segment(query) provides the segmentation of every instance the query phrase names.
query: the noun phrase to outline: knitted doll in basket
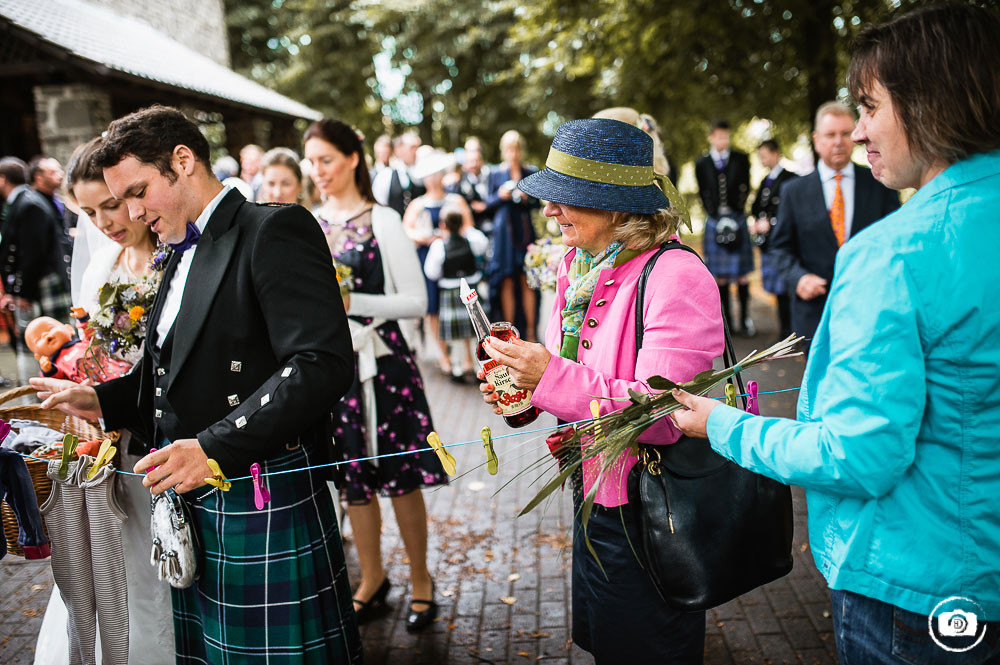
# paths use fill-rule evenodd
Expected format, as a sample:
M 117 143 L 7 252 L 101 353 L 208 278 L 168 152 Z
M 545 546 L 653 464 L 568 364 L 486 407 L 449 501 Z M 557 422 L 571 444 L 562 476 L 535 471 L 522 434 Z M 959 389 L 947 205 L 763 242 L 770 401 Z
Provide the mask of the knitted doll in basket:
M 26 328 L 24 336 L 25 342 L 39 363 L 43 376 L 70 380 L 79 383 L 89 379 L 93 382 L 104 382 L 124 375 L 132 366 L 128 363 L 111 357 L 98 346 L 91 343 L 90 334 L 85 319 L 78 319 L 77 327 L 81 334 L 78 338 L 72 326 L 60 322 L 50 317 L 43 316 L 32 320 Z

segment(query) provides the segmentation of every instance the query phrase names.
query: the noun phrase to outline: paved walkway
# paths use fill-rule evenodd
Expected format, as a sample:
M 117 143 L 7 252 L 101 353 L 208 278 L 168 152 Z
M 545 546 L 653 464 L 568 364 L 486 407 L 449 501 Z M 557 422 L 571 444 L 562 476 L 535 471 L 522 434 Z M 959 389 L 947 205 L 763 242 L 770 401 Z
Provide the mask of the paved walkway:
M 571 501 L 566 491 L 546 508 L 521 519 L 514 516 L 533 494 L 527 479 L 518 479 L 499 491 L 518 471 L 544 454 L 543 432 L 496 440 L 501 472 L 496 477 L 487 474 L 478 430 L 488 423 L 496 436 L 512 432 L 479 401 L 475 388 L 452 385 L 427 364 L 423 367 L 436 428 L 446 442 L 473 441 L 477 443 L 452 449 L 462 475 L 446 487 L 426 492 L 430 522 L 429 563 L 437 585 L 442 618 L 423 634 L 412 636 L 403 629 L 408 592 L 406 557 L 388 500 L 382 502 L 384 521 L 383 549 L 393 587 L 389 597 L 393 612 L 387 617 L 363 628 L 367 663 L 374 665 L 405 663 L 593 663 L 588 654 L 572 644 L 569 631 L 569 590 Z M 788 576 L 708 613 L 705 663 L 713 665 L 755 663 L 816 664 L 835 663 L 827 587 L 816 570 L 806 540 L 806 512 L 801 490 L 795 489 L 795 567 Z M 10 556 L 0 563 L 0 664 L 17 665 L 30 663 L 35 638 L 52 584 L 48 563 L 25 562 Z M 764 391 L 798 386 L 803 365 L 800 359 L 779 361 L 752 371 Z M 738 353 L 762 346 L 774 335 L 770 311 L 759 302 L 754 305 L 761 334 L 755 340 L 737 340 Z M 761 412 L 770 415 L 792 415 L 797 393 L 789 392 L 761 397 Z M 348 539 L 346 549 L 352 574 L 357 575 L 356 555 Z M 545 415 L 528 429 L 551 426 L 554 421 Z

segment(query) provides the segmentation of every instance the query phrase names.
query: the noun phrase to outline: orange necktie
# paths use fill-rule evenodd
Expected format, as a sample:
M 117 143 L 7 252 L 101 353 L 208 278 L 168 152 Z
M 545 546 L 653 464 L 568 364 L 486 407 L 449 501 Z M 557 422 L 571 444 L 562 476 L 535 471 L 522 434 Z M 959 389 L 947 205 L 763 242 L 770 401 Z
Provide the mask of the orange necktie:
M 834 176 L 836 183 L 836 187 L 832 204 L 829 213 L 834 233 L 839 247 L 844 243 L 846 238 L 845 219 L 845 206 L 841 182 L 843 175 L 837 172 Z

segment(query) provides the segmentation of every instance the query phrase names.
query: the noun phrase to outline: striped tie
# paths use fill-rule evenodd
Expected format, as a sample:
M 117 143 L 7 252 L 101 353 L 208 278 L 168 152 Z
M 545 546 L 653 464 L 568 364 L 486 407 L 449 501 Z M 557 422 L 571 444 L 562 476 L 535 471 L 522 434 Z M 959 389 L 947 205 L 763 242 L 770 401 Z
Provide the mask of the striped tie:
M 829 213 L 834 233 L 839 247 L 846 241 L 845 216 L 845 206 L 841 182 L 843 175 L 837 172 L 834 176 L 836 183 L 836 187 L 832 204 Z

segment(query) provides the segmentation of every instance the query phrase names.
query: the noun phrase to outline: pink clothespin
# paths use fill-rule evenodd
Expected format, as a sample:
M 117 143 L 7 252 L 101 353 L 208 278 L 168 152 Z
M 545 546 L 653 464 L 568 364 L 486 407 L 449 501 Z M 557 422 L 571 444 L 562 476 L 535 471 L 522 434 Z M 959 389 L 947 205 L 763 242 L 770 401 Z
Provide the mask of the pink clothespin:
M 271 501 L 269 492 L 264 485 L 261 476 L 261 466 L 256 462 L 251 465 L 250 469 L 254 490 L 254 499 L 255 505 L 258 510 L 262 510 L 265 504 Z
M 147 467 L 146 472 L 147 474 L 156 468 L 157 468 L 157 466 L 153 466 L 148 468 Z M 149 452 L 152 453 L 157 451 L 159 449 L 155 448 L 151 448 Z
M 4 420 L 0 418 L 0 442 L 6 439 L 6 438 L 11 431 L 11 426 Z
M 747 385 L 748 398 L 747 400 L 746 411 L 754 415 L 760 415 L 758 399 L 758 384 L 756 381 L 750 380 Z

